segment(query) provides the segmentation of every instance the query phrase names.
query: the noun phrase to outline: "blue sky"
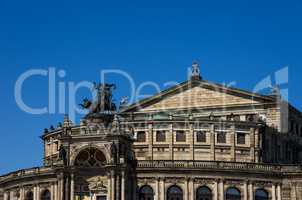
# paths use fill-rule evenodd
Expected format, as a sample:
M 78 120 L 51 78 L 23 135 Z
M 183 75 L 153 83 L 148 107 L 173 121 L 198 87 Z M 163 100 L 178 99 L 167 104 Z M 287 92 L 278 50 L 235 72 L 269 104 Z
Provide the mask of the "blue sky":
M 285 87 L 289 87 L 289 97 L 292 104 L 302 110 L 300 79 L 302 60 L 302 1 L 155 1 L 16 1 L 0 2 L 0 89 L 1 107 L 0 174 L 18 169 L 41 165 L 43 149 L 40 137 L 43 129 L 62 120 L 63 114 L 30 115 L 20 110 L 14 99 L 14 85 L 19 76 L 29 69 L 46 69 L 53 67 L 66 70 L 66 77 L 58 80 L 65 83 L 69 81 L 79 82 L 83 80 L 98 81 L 100 69 L 121 69 L 130 74 L 137 84 L 147 81 L 154 81 L 162 86 L 166 81 L 182 81 L 187 79 L 187 69 L 195 58 L 199 60 L 203 77 L 208 80 L 221 83 L 235 81 L 237 87 L 252 90 L 259 81 L 268 76 L 274 77 L 274 73 L 285 66 L 289 66 L 289 83 Z M 46 77 L 33 77 L 26 82 L 23 93 L 26 103 L 36 107 L 46 105 L 48 101 L 47 81 Z M 129 86 L 123 78 L 113 75 L 109 80 L 117 84 L 116 99 L 127 94 Z M 81 91 L 76 95 L 79 104 L 86 91 Z M 145 93 L 151 93 L 153 88 L 146 88 Z

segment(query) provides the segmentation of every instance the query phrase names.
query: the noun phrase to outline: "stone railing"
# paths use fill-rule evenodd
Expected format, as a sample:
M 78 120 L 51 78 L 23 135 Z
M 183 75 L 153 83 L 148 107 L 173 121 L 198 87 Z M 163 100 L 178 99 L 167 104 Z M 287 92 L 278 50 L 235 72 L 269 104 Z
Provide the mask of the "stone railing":
M 0 176 L 0 183 L 6 180 L 16 179 L 24 177 L 32 176 L 36 176 L 42 174 L 48 173 L 52 171 L 52 169 L 51 168 L 47 168 L 41 167 L 42 168 L 37 167 L 35 168 L 21 170 L 14 172 L 8 174 L 3 176 Z
M 302 173 L 302 165 L 282 165 L 270 164 L 248 163 L 233 162 L 211 161 L 169 161 L 160 160 L 156 161 L 137 161 L 137 168 L 148 168 L 152 169 L 156 168 L 161 169 L 201 169 L 208 170 L 206 169 L 221 170 L 240 170 L 245 171 L 264 172 L 289 173 L 298 172 Z

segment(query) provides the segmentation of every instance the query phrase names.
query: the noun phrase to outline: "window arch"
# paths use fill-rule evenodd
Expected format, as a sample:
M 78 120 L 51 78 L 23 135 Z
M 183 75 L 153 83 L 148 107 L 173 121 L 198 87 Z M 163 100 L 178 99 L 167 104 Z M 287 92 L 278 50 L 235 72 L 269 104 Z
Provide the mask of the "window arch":
M 255 193 L 255 200 L 269 200 L 269 194 L 266 190 L 262 189 L 257 189 Z
M 241 194 L 240 190 L 234 187 L 231 187 L 227 189 L 226 194 L 226 200 L 241 200 Z
M 75 160 L 75 166 L 82 167 L 98 167 L 102 166 L 105 161 L 106 163 L 106 158 L 104 154 L 99 150 L 91 147 L 83 150 L 78 154 Z
M 152 188 L 153 187 L 151 187 L 147 185 L 143 186 L 142 186 L 139 191 L 139 200 L 154 200 L 154 192 Z
M 181 188 L 177 186 L 171 186 L 167 191 L 167 200 L 183 200 L 183 192 Z
M 25 196 L 25 200 L 33 200 L 33 192 L 32 191 L 28 191 Z
M 46 189 L 47 190 L 44 190 L 41 194 L 41 200 L 51 200 L 51 195 L 50 191 Z
M 203 187 L 199 187 L 196 192 L 196 200 L 212 200 L 212 193 L 211 189 L 206 186 L 201 186 Z

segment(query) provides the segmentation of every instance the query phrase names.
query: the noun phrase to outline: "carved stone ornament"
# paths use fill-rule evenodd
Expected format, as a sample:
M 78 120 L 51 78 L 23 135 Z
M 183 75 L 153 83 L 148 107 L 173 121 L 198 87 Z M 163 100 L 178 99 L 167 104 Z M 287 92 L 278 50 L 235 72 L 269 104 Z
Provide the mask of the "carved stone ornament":
M 271 187 L 272 185 L 272 183 L 271 182 L 257 181 L 253 183 L 254 185 L 255 186 L 260 188 Z
M 89 189 L 92 191 L 107 191 L 107 181 L 108 183 L 107 177 L 94 177 L 92 178 L 88 180 L 87 180 L 89 184 Z
M 184 180 L 182 178 L 178 178 L 174 177 L 176 178 L 166 178 L 166 181 L 164 182 L 169 183 L 175 184 L 184 183 Z
M 215 181 L 211 179 L 200 179 L 196 178 L 195 180 L 194 178 L 194 183 L 201 185 L 209 185 L 214 184 Z
M 243 181 L 231 180 L 227 180 L 226 179 L 225 184 L 230 186 L 231 187 L 243 186 L 244 184 L 244 182 Z

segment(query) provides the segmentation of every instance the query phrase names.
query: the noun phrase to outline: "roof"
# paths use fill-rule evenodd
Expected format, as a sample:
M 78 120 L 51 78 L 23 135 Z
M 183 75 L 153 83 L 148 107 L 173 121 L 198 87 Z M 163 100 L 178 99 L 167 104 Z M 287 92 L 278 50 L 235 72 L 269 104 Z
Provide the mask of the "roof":
M 204 80 L 200 80 L 192 79 L 194 80 L 190 80 L 180 83 L 180 84 L 167 89 L 162 91 L 159 93 L 151 97 L 143 99 L 139 101 L 128 106 L 121 110 L 121 113 L 133 112 L 137 111 L 138 108 L 145 107 L 154 103 L 158 102 L 163 99 L 173 95 L 192 88 L 198 86 L 209 89 L 215 89 L 216 91 L 220 91 L 225 93 L 239 96 L 245 98 L 252 99 L 265 103 L 272 103 L 276 101 L 276 97 L 272 96 L 264 95 L 247 91 L 245 90 L 229 87 L 226 86 L 221 84 L 214 83 Z

